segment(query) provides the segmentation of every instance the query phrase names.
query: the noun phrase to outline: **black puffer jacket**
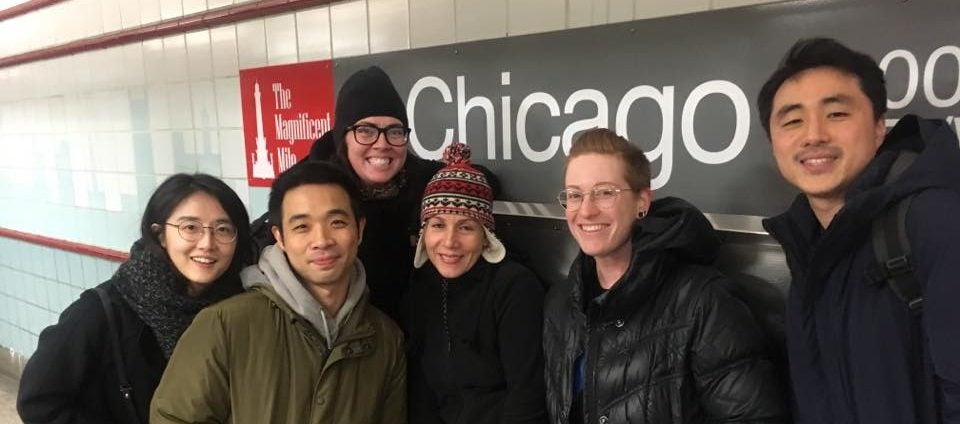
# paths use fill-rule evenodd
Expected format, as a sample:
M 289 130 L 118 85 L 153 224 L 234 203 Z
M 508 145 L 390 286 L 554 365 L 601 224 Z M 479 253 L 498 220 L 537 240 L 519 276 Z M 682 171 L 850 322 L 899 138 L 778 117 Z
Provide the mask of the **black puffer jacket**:
M 720 241 L 707 220 L 695 207 L 680 199 L 668 198 L 653 202 L 650 215 L 634 226 L 632 237 L 633 252 L 630 267 L 613 288 L 593 299 L 584 299 L 586 284 L 598 285 L 594 259 L 581 253 L 572 265 L 566 282 L 552 287 L 546 299 L 544 336 L 548 410 L 552 423 L 624 423 L 781 422 L 787 417 L 785 398 L 770 361 L 765 357 L 765 342 L 746 307 L 720 287 L 724 277 L 713 268 L 703 265 L 712 261 Z M 570 417 L 578 358 L 582 353 L 584 367 L 582 417 Z

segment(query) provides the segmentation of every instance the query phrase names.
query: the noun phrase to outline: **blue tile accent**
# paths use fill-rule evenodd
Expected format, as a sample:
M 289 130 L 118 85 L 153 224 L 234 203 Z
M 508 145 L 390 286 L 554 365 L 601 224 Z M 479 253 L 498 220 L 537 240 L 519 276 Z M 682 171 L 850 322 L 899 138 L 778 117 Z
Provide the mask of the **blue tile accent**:
M 96 263 L 96 258 L 88 256 L 84 256 L 81 260 L 81 265 L 83 269 L 83 282 L 77 287 L 82 287 L 84 288 L 91 287 L 91 285 L 100 280 L 99 269 Z
M 79 286 L 82 282 L 83 278 L 83 269 L 80 255 L 72 254 L 68 257 L 70 273 L 67 280 L 64 283 L 75 286 Z
M 267 211 L 270 188 L 261 187 L 250 187 L 249 192 L 249 204 L 247 205 L 248 213 L 252 220 L 258 218 Z

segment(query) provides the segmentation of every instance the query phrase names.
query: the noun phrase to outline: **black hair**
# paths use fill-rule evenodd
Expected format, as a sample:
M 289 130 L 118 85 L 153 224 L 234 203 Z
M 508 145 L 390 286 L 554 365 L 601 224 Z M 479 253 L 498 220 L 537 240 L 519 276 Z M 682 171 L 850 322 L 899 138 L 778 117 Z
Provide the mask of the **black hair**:
M 314 184 L 331 184 L 339 186 L 345 190 L 350 200 L 350 207 L 358 223 L 363 217 L 363 212 L 361 207 L 360 192 L 356 182 L 337 165 L 327 161 L 322 161 L 307 159 L 296 164 L 279 175 L 272 185 L 268 203 L 269 214 L 274 218 L 275 223 L 282 231 L 282 204 L 285 194 L 289 191 L 300 186 Z
M 206 174 L 189 174 L 180 173 L 171 176 L 161 183 L 153 193 L 147 203 L 140 224 L 141 239 L 145 248 L 163 256 L 168 256 L 159 239 L 159 232 L 154 225 L 164 226 L 173 212 L 185 199 L 198 192 L 209 194 L 217 200 L 237 230 L 237 245 L 227 274 L 234 275 L 251 262 L 252 247 L 250 233 L 249 217 L 244 205 L 236 193 L 220 179 Z
M 783 83 L 800 73 L 809 69 L 821 67 L 830 67 L 858 78 L 861 89 L 871 102 L 875 119 L 880 119 L 887 111 L 887 96 L 883 71 L 879 67 L 876 61 L 866 54 L 852 50 L 834 39 L 828 38 L 811 38 L 798 40 L 786 54 L 778 67 L 763 85 L 758 95 L 757 100 L 761 123 L 768 136 L 770 132 L 770 120 L 773 104 L 773 98 Z

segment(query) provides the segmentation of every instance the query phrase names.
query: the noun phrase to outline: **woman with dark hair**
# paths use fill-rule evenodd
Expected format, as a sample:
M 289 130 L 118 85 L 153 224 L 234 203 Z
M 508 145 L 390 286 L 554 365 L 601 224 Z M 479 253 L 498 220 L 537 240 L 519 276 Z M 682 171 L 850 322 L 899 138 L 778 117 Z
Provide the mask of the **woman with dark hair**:
M 147 423 L 149 404 L 176 342 L 200 309 L 242 291 L 238 271 L 249 262 L 250 234 L 246 209 L 235 192 L 217 178 L 203 174 L 177 174 L 164 181 L 149 198 L 140 226 L 141 238 L 132 245 L 127 261 L 121 264 L 112 278 L 94 289 L 86 291 L 62 313 L 58 322 L 41 332 L 37 348 L 24 369 L 16 406 L 24 423 Z

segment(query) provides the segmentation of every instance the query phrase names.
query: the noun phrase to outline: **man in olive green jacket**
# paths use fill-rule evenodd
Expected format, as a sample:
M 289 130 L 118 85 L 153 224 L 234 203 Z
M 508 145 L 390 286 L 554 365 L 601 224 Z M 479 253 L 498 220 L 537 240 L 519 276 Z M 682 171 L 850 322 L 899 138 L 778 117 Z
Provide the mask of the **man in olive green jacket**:
M 150 423 L 351 423 L 406 423 L 406 372 L 402 335 L 396 324 L 369 303 L 363 266 L 356 257 L 365 222 L 360 214 L 358 192 L 352 181 L 337 168 L 322 162 L 302 162 L 279 176 L 270 194 L 269 208 L 282 218 L 273 230 L 277 243 L 264 249 L 258 264 L 245 269 L 241 277 L 248 292 L 205 309 L 198 315 L 178 343 L 151 404 Z

